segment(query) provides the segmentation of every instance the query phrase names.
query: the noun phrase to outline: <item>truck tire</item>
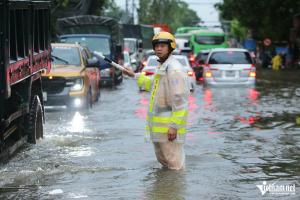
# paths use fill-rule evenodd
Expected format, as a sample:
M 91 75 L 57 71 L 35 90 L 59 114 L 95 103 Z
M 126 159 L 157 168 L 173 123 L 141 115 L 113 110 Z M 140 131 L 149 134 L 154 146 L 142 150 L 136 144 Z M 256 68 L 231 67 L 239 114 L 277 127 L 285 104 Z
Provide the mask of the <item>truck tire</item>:
M 40 99 L 38 95 L 35 95 L 32 99 L 32 101 L 29 113 L 27 118 L 28 126 L 27 125 L 28 140 L 29 143 L 36 144 L 37 140 L 43 138 L 43 112 L 42 105 Z

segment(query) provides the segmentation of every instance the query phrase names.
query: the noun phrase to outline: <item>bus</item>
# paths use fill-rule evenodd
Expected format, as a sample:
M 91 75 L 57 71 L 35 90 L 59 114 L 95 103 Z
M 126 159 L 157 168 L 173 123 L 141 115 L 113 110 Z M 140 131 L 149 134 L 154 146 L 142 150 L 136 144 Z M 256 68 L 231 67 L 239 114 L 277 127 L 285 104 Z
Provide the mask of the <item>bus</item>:
M 190 34 L 189 45 L 193 52 L 195 56 L 202 50 L 204 50 L 216 48 L 229 48 L 228 41 L 226 34 L 220 29 L 208 29 L 204 30 L 203 28 L 203 30 L 199 30 L 191 31 L 188 33 Z

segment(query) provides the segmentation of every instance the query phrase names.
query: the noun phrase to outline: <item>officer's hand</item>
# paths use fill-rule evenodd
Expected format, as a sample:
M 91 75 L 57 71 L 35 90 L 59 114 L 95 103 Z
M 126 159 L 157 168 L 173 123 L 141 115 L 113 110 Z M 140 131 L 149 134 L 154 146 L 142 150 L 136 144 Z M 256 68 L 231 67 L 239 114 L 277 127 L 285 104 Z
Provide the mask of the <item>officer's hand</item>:
M 168 130 L 168 140 L 171 141 L 175 140 L 177 136 L 177 129 L 170 127 Z
M 124 74 L 125 74 L 131 77 L 134 77 L 135 74 L 133 70 L 129 68 L 124 68 L 126 69 L 122 70 Z

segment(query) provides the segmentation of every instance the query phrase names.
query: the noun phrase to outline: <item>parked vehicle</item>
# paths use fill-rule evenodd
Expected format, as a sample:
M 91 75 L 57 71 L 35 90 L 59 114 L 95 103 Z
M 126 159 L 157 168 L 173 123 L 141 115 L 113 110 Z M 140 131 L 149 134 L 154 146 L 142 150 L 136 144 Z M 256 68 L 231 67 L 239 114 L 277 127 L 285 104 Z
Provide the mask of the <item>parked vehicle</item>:
M 58 20 L 59 29 L 60 37 L 59 36 L 60 42 L 67 43 L 78 43 L 84 46 L 88 47 L 91 52 L 97 51 L 102 53 L 106 57 L 116 62 L 117 63 L 121 63 L 123 58 L 123 38 L 120 26 L 121 25 L 112 18 L 96 16 L 88 15 L 84 15 L 72 17 L 62 18 Z M 122 71 L 112 66 L 101 58 L 98 58 L 99 62 L 98 66 L 101 70 L 101 85 L 115 85 L 121 83 L 123 79 Z
M 151 49 L 151 50 L 144 51 L 144 52 L 142 56 L 142 58 L 140 62 L 139 67 L 137 71 L 139 72 L 143 70 L 142 69 L 146 66 L 148 57 L 152 55 L 155 55 L 154 50 Z
M 188 60 L 186 56 L 182 55 L 173 55 L 183 66 L 189 78 L 190 90 L 193 91 L 194 91 L 195 85 L 195 76 L 193 70 L 190 65 Z M 148 76 L 151 76 L 155 74 L 157 66 L 159 65 L 158 61 L 158 57 L 154 55 L 152 55 L 148 57 L 147 62 L 141 73 L 142 73 Z M 140 90 L 143 90 L 143 88 L 140 88 Z
M 256 69 L 253 61 L 249 52 L 245 49 L 224 48 L 222 49 L 212 49 L 209 54 L 207 60 L 207 64 L 204 68 L 204 84 L 211 86 L 236 85 L 245 85 L 254 86 L 256 78 Z
M 0 3 L 0 92 L 0 162 L 4 161 L 20 147 L 24 142 L 35 143 L 43 137 L 43 130 L 44 114 L 43 99 L 41 75 L 43 71 L 50 71 L 51 64 L 50 59 L 50 1 L 25 1 L 5 0 Z
M 99 86 L 100 78 L 100 72 L 97 66 L 98 60 L 92 57 L 91 53 L 88 49 L 77 44 L 55 43 L 52 46 L 52 68 L 50 72 L 51 73 L 43 74 L 43 81 L 44 99 L 46 108 L 73 108 L 77 109 L 82 108 L 91 108 L 94 103 L 98 101 L 100 94 Z
M 207 58 L 209 54 L 210 50 L 201 50 L 197 55 L 195 59 L 194 65 L 192 66 L 195 73 L 195 76 L 197 81 L 203 81 L 203 69 L 205 65 Z
M 132 66 L 132 69 L 135 71 L 137 71 L 141 59 L 142 49 L 142 41 L 136 38 L 124 38 L 124 50 L 127 52 L 129 52 Z
M 123 52 L 124 60 L 123 66 L 127 68 L 129 68 L 133 70 L 130 56 L 129 52 L 125 51 Z

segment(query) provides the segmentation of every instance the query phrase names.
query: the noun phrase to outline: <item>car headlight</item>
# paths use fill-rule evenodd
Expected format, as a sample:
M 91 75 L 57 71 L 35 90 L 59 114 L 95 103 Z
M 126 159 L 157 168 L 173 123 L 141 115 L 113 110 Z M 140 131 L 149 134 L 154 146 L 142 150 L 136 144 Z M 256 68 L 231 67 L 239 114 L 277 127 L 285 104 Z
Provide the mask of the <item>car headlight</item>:
M 106 69 L 101 70 L 101 76 L 104 77 L 109 77 L 110 75 L 110 69 L 108 68 Z
M 83 78 L 76 78 L 78 79 L 74 79 L 76 80 L 74 81 L 72 86 L 70 90 L 73 91 L 78 91 L 82 90 L 84 83 Z

